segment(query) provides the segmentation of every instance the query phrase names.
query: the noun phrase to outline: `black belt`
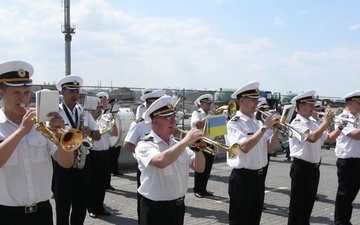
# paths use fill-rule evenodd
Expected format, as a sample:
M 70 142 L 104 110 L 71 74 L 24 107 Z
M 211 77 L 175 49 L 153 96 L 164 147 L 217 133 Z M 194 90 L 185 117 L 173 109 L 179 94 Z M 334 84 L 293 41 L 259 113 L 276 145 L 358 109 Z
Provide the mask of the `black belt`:
M 236 168 L 233 170 L 238 171 L 246 174 L 257 175 L 262 175 L 264 171 L 263 168 L 256 170 L 242 168 L 240 169 L 236 169 Z
M 155 204 L 172 205 L 183 205 L 184 203 L 185 196 L 178 198 L 174 200 L 164 201 L 155 201 L 147 198 L 143 196 L 141 198 L 146 202 L 150 203 L 151 204 Z
M 49 200 L 41 202 L 32 205 L 26 206 L 8 206 L 0 205 L 0 209 L 3 209 L 10 210 L 17 213 L 34 213 L 43 207 L 50 204 L 49 201 Z
M 301 165 L 308 167 L 317 169 L 318 168 L 319 168 L 321 163 L 320 162 L 318 163 L 313 163 L 305 161 L 301 159 L 295 158 L 293 158 L 293 162 L 298 164 Z

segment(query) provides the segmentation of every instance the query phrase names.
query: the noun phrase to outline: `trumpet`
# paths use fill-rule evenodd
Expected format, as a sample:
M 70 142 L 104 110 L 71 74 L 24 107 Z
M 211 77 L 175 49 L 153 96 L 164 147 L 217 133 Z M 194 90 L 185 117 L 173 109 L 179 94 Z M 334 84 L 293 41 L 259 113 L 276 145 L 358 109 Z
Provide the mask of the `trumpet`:
M 335 113 L 335 115 L 332 121 L 333 124 L 339 125 L 344 124 L 344 120 L 346 123 L 350 123 L 352 124 L 354 128 L 358 128 L 360 124 L 360 119 L 358 118 L 357 118 L 354 120 L 348 119 L 349 115 L 343 114 L 342 114 L 343 110 L 342 109 L 338 109 Z M 325 115 L 325 113 L 323 112 L 317 112 L 319 119 L 323 119 L 323 118 Z M 342 115 L 340 115 L 341 113 Z
M 36 122 L 34 126 L 35 126 L 36 130 L 42 134 L 45 138 L 47 138 L 52 141 L 55 145 L 59 146 L 59 145 L 66 151 L 73 151 L 79 148 L 81 144 L 83 138 L 82 134 L 78 129 L 74 129 L 66 130 L 62 128 L 51 128 L 47 126 L 44 122 Z M 22 107 L 27 111 L 29 110 L 26 108 L 24 102 L 19 105 Z M 59 139 L 56 135 L 56 133 L 61 135 Z M 56 130 L 54 131 L 51 130 Z
M 290 138 L 293 137 L 295 131 L 298 135 L 300 135 L 302 141 L 306 139 L 308 136 L 310 132 L 310 131 L 308 128 L 307 130 L 303 132 L 297 129 L 289 124 L 280 122 L 274 125 L 274 128 L 278 129 L 282 134 L 284 136 L 286 136 Z M 272 115 L 271 113 L 257 109 L 257 113 L 258 112 L 262 114 L 262 119 L 264 120 L 268 117 Z
M 231 159 L 235 157 L 238 153 L 240 148 L 239 144 L 236 143 L 231 146 L 228 146 L 219 142 L 217 142 L 206 137 L 203 137 L 201 140 L 208 144 L 213 145 L 218 148 L 221 148 L 225 150 L 229 153 L 229 158 Z M 191 148 L 194 147 L 203 151 L 207 153 L 212 155 L 216 155 L 218 152 L 218 150 L 215 150 L 209 147 L 203 148 L 199 148 L 197 144 L 195 143 L 190 146 Z M 178 128 L 179 132 L 183 134 L 185 134 L 188 132 Z

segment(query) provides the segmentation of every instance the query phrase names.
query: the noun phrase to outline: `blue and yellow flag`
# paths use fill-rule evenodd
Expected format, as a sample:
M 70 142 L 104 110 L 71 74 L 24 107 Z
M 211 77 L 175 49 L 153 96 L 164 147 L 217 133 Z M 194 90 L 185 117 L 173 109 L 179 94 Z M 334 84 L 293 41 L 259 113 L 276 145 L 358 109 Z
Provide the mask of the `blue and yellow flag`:
M 227 134 L 226 121 L 226 117 L 223 115 L 216 115 L 208 118 L 206 123 L 204 131 L 205 135 L 210 136 L 221 136 Z

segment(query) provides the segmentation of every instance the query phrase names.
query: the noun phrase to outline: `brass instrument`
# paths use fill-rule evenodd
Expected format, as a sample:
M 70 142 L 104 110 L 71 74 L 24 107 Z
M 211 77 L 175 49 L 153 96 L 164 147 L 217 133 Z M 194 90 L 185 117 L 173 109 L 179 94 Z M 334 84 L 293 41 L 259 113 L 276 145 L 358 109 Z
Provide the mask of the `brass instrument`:
M 358 128 L 360 124 L 360 119 L 358 118 L 357 118 L 354 120 L 352 120 L 348 118 L 349 116 L 345 114 L 341 115 L 343 111 L 342 109 L 338 109 L 335 113 L 335 115 L 332 121 L 333 124 L 339 125 L 344 124 L 344 120 L 346 124 L 347 123 L 352 123 L 354 128 Z M 317 112 L 319 119 L 323 119 L 321 118 L 325 116 L 325 113 L 323 112 Z
M 227 111 L 227 119 L 231 119 L 234 115 L 235 116 L 238 109 L 237 108 L 237 103 L 233 100 L 231 100 L 228 105 L 224 105 L 217 108 L 211 113 L 206 116 L 201 120 L 204 121 L 210 117 L 216 115 L 220 115 L 224 113 L 224 111 Z
M 230 119 L 236 115 L 236 113 L 239 109 L 238 103 L 234 100 L 230 100 L 228 104 L 227 109 L 228 119 Z
M 310 130 L 309 129 L 303 132 L 297 129 L 289 124 L 280 122 L 280 123 L 274 125 L 274 128 L 278 129 L 282 134 L 284 136 L 286 136 L 290 138 L 293 137 L 294 133 L 295 132 L 299 134 L 301 138 L 301 140 L 305 140 L 308 136 L 310 132 Z M 261 117 L 265 120 L 268 117 L 272 115 L 271 113 L 257 109 L 257 112 L 261 113 L 264 117 Z
M 102 114 L 96 121 L 97 125 L 99 126 L 99 130 L 100 134 L 104 134 L 108 132 L 112 129 L 115 124 L 115 119 L 113 118 L 111 113 L 107 113 L 109 114 Z
M 47 127 L 45 123 L 43 122 L 36 122 L 34 125 L 37 131 L 39 132 L 45 137 L 52 141 L 55 145 L 59 146 L 59 145 L 66 151 L 73 151 L 77 149 L 81 145 L 81 141 L 83 138 L 82 134 L 78 129 L 74 129 L 66 130 L 62 128 L 53 128 Z M 26 108 L 24 102 L 19 105 L 22 107 L 27 111 L 29 110 Z M 59 138 L 55 135 L 57 134 L 61 135 L 59 140 Z
M 231 146 L 228 146 L 219 142 L 217 142 L 206 137 L 203 137 L 201 140 L 208 144 L 213 145 L 218 148 L 222 148 L 226 150 L 229 154 L 229 157 L 230 159 L 235 157 L 238 153 L 240 149 L 240 148 L 239 144 L 236 143 Z M 212 155 L 216 155 L 218 152 L 218 151 L 208 147 L 204 148 L 199 148 L 195 143 L 190 146 L 190 147 L 194 147 L 199 149 L 207 153 Z M 180 133 L 185 134 L 188 132 L 181 129 L 177 128 L 178 129 Z
M 108 132 L 112 129 L 115 124 L 115 119 L 113 118 L 111 113 L 107 114 L 102 114 L 96 121 L 97 124 L 99 128 L 99 131 L 101 135 L 106 133 Z M 90 137 L 87 137 L 86 139 L 89 144 L 92 148 L 92 143 L 95 141 Z

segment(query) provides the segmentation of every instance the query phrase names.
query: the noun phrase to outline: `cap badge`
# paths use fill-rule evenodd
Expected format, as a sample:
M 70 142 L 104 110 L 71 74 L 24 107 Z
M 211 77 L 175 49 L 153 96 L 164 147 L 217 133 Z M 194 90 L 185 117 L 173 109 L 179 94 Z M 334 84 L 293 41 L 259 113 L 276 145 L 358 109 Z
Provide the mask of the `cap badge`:
M 26 73 L 24 69 L 19 69 L 18 72 L 19 77 L 25 77 L 26 75 Z
M 173 105 L 170 103 L 168 103 L 167 106 L 169 108 L 173 108 Z
M 73 82 L 74 85 L 77 85 L 78 83 L 75 79 Z

